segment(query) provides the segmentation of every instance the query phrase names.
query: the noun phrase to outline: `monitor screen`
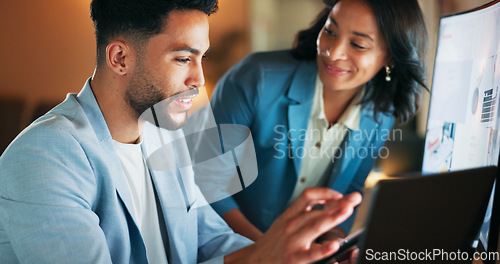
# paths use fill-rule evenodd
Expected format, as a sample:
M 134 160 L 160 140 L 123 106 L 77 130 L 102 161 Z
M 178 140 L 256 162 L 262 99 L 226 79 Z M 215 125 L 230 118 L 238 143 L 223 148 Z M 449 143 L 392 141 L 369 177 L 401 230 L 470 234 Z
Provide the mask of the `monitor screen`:
M 422 170 L 425 173 L 431 173 L 458 170 L 492 165 L 498 166 L 500 149 L 499 118 L 500 54 L 500 1 L 497 0 L 483 7 L 463 13 L 441 18 L 433 80 Z M 493 192 L 484 223 L 480 233 L 480 240 L 483 246 L 487 249 L 489 230 L 492 212 Z

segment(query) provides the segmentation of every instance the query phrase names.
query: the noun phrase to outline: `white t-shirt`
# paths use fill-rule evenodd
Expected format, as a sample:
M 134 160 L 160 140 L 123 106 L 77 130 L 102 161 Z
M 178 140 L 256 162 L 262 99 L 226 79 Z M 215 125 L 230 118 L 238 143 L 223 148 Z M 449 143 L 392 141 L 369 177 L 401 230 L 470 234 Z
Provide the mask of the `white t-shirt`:
M 144 241 L 146 248 L 146 252 L 149 263 L 156 264 L 167 264 L 168 262 L 161 234 L 158 215 L 157 206 L 154 193 L 152 181 L 142 152 L 141 143 L 137 144 L 125 144 L 115 141 L 114 144 L 118 153 L 125 176 L 132 202 L 133 210 L 133 218 L 138 226 Z

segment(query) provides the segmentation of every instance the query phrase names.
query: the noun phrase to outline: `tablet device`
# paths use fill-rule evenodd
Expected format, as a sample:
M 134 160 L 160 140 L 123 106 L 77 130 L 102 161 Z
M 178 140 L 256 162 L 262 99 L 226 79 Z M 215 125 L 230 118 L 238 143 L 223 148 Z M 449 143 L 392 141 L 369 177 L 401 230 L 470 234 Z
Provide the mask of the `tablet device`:
M 473 245 L 482 223 L 498 167 L 484 167 L 472 169 L 428 175 L 422 175 L 418 173 L 392 180 L 382 180 L 373 189 L 363 233 L 359 237 L 359 252 L 357 263 L 471 263 L 470 259 L 463 259 L 466 255 L 471 258 L 474 250 Z
M 346 237 L 341 243 L 337 252 L 326 258 L 321 261 L 320 261 L 315 264 L 332 264 L 337 262 L 341 262 L 350 258 L 352 250 L 353 250 L 358 247 L 358 243 L 360 239 L 363 234 L 364 229 L 362 228 Z

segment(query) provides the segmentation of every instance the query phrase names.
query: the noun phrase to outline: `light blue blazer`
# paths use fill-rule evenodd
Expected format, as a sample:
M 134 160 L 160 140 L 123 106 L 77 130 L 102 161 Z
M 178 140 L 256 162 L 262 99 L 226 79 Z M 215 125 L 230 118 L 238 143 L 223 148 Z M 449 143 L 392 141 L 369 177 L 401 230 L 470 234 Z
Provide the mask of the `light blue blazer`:
M 305 62 L 294 59 L 289 51 L 278 51 L 252 54 L 234 67 L 223 77 L 217 85 L 211 100 L 211 104 L 216 122 L 220 124 L 240 124 L 250 128 L 254 141 L 258 167 L 257 180 L 244 190 L 231 197 L 212 204 L 216 211 L 222 215 L 234 208 L 239 208 L 248 219 L 262 231 L 267 230 L 271 224 L 285 209 L 295 187 L 300 169 L 304 141 L 311 110 L 317 71 L 316 61 Z M 371 105 L 365 105 L 362 109 L 359 130 L 349 132 L 341 145 L 342 154 L 340 158 L 335 159 L 326 186 L 345 194 L 357 191 L 362 193 L 364 182 L 378 154 L 394 123 L 394 118 L 379 113 L 375 122 Z M 354 214 L 340 226 L 347 234 L 351 228 L 354 218 Z
M 111 136 L 88 81 L 79 95 L 70 94 L 64 102 L 39 119 L 22 132 L 8 148 L 0 158 L 0 263 L 147 263 L 145 244 L 133 217 L 131 200 L 121 166 Z M 170 171 L 149 167 L 161 207 L 168 234 L 163 234 L 170 263 L 196 263 L 213 259 L 222 264 L 222 256 L 250 244 L 250 241 L 234 233 L 210 206 L 201 206 L 206 203 L 203 196 L 194 182 L 192 170 L 187 166 Z M 147 156 L 161 147 L 158 128 L 148 123 L 143 132 L 143 149 Z M 187 150 L 182 145 L 163 148 L 166 162 L 171 162 Z M 160 131 L 163 136 L 162 142 L 168 141 L 169 137 L 181 137 L 180 131 L 171 132 Z M 180 184 L 176 173 L 180 173 L 183 183 Z

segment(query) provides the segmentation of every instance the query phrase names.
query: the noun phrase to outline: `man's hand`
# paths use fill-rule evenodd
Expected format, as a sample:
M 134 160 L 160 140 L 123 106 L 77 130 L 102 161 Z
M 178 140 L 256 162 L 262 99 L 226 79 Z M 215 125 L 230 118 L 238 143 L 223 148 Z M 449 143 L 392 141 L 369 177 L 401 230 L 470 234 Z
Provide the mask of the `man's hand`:
M 310 263 L 321 259 L 334 253 L 339 248 L 339 241 L 326 241 L 320 244 L 315 243 L 315 240 L 324 233 L 330 230 L 345 220 L 352 214 L 353 208 L 361 202 L 361 195 L 357 193 L 350 194 L 345 196 L 328 188 L 308 188 L 301 195 L 281 216 L 276 219 L 269 229 L 254 245 L 236 252 L 226 257 L 226 263 L 236 263 L 240 261 L 247 263 L 285 263 L 289 264 L 300 263 Z M 319 211 L 312 208 L 319 204 L 323 205 Z

